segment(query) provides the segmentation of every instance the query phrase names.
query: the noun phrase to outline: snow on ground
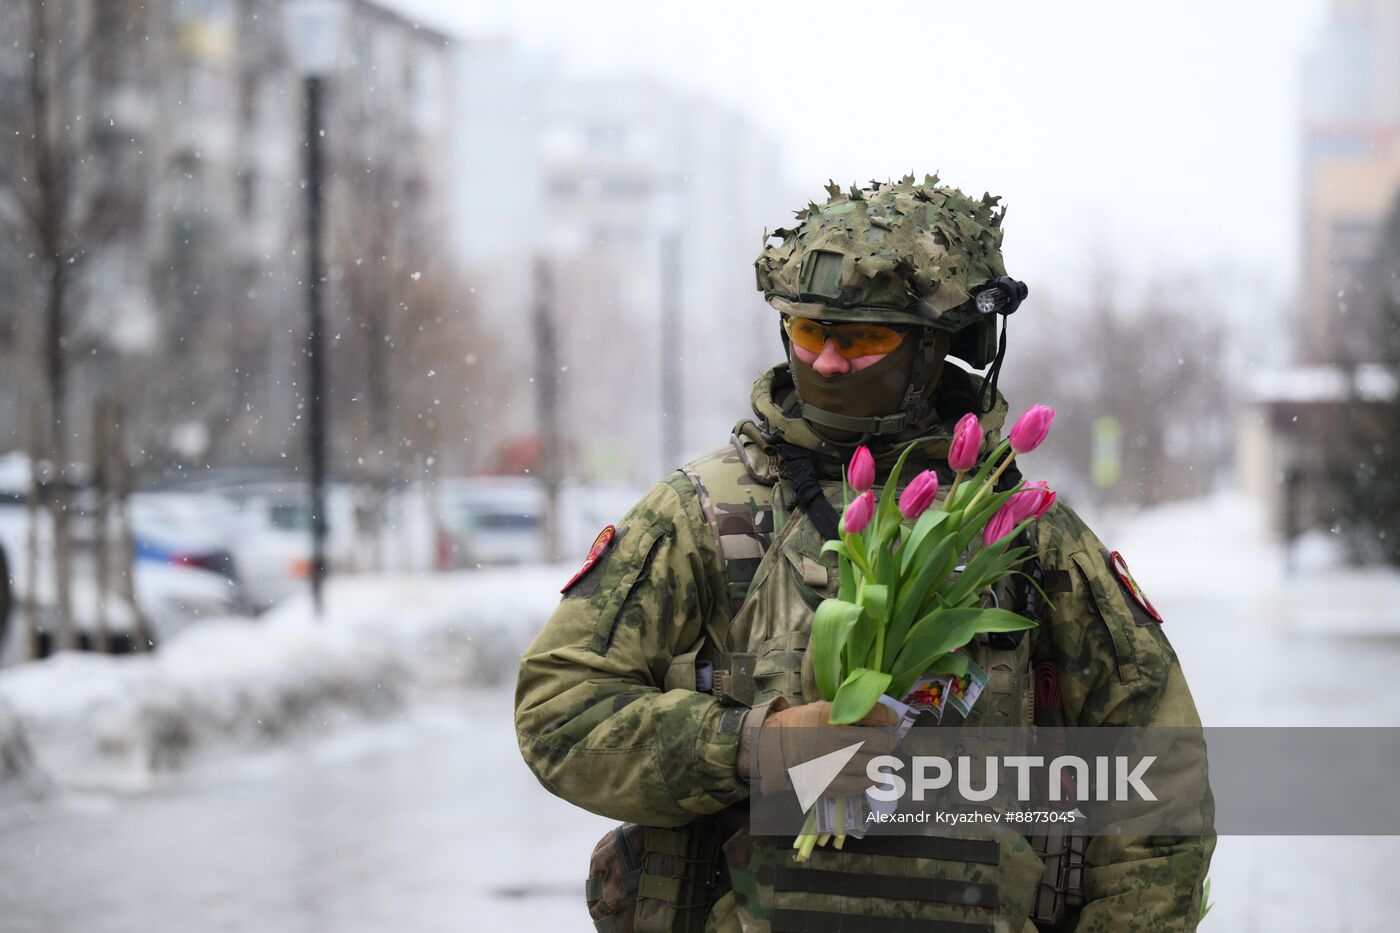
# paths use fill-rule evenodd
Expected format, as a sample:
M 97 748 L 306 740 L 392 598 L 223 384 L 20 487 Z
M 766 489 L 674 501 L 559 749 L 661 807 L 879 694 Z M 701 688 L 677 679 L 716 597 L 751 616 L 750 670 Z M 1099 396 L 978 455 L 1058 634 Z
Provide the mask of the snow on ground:
M 1267 530 L 1261 508 L 1238 495 L 1227 494 L 1139 511 L 1104 515 L 1092 523 L 1110 549 L 1119 549 L 1129 561 L 1135 577 L 1154 600 L 1160 596 L 1213 600 L 1215 604 L 1295 635 L 1400 637 L 1400 573 L 1392 568 L 1347 565 L 1340 545 L 1332 536 L 1313 531 L 1294 544 L 1292 558 Z
M 314 619 L 308 600 L 299 600 L 253 621 L 243 618 L 216 620 L 188 628 L 150 655 L 105 656 L 70 652 L 0 671 L 0 764 L 0 781 L 37 771 L 68 787 L 139 787 L 210 748 L 248 746 L 358 716 L 376 716 L 401 707 L 409 693 L 500 684 L 514 673 L 517 657 L 557 603 L 559 582 L 569 575 L 560 567 L 535 567 L 449 575 L 340 578 L 329 581 L 323 623 Z M 6 748 L 31 748 L 33 755 L 7 754 Z

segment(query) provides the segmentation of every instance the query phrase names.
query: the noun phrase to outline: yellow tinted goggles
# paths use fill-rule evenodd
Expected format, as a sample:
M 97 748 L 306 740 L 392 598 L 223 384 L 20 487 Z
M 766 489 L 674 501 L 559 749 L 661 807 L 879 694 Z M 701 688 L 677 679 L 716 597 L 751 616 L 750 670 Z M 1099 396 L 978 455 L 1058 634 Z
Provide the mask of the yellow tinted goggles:
M 833 340 L 836 351 L 840 356 L 849 359 L 892 352 L 902 342 L 906 328 L 867 322 L 825 322 L 784 315 L 783 320 L 784 329 L 794 344 L 812 353 L 822 353 L 828 339 Z

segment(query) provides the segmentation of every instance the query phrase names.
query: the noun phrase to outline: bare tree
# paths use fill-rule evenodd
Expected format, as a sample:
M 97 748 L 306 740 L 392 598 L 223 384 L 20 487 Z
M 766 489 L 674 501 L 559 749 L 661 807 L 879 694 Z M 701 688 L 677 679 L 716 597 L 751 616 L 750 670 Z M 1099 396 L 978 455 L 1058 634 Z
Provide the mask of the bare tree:
M 464 470 L 478 454 L 470 439 L 476 425 L 489 416 L 491 348 L 483 338 L 471 292 L 445 260 L 441 231 L 433 227 L 434 199 L 442 196 L 431 188 L 422 161 L 430 156 L 404 141 L 413 139 L 412 117 L 373 89 L 346 83 L 334 105 L 338 127 L 331 154 L 334 182 L 330 199 L 332 308 L 336 337 L 331 376 L 333 455 L 356 486 L 356 520 L 363 551 L 375 563 L 385 497 L 390 484 Z
M 1205 492 L 1230 463 L 1232 412 L 1228 376 L 1223 370 L 1224 327 L 1206 292 L 1179 278 L 1160 280 L 1129 304 L 1107 286 L 1115 278 L 1106 271 L 1086 299 L 1070 304 L 1051 296 L 1029 303 L 1012 318 L 1004 386 L 1015 412 L 1033 402 L 1048 403 L 1058 410 L 1056 429 L 1038 457 L 1071 484 L 1086 477 L 1098 480 L 1092 488 L 1086 482 L 1078 492 L 1102 501 L 1148 505 Z
M 97 45 L 92 30 L 81 21 L 79 4 L 30 0 L 27 5 L 7 4 L 2 15 L 5 35 L 17 37 L 25 57 L 15 107 L 19 131 L 0 160 L 0 223 L 18 232 L 33 258 L 30 271 L 36 287 L 41 325 L 36 356 L 42 360 L 48 457 L 58 472 L 46 498 L 53 527 L 58 645 L 63 648 L 77 647 L 71 616 L 69 506 L 69 441 L 75 430 L 69 421 L 69 339 L 75 325 L 72 318 L 77 280 L 92 245 L 108 233 L 114 212 L 108 185 L 93 183 L 93 138 L 87 129 L 80 82 L 88 78 Z

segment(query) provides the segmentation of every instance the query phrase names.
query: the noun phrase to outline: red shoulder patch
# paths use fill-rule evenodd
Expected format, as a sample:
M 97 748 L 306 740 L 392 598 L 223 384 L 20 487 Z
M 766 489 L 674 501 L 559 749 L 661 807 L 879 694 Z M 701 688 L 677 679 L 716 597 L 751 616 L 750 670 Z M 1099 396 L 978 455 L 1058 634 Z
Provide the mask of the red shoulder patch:
M 1146 596 L 1141 587 L 1137 584 L 1120 552 L 1114 550 L 1110 556 L 1110 567 L 1124 589 L 1143 610 L 1154 620 L 1159 624 L 1163 623 L 1163 618 Z
M 559 591 L 565 593 L 598 562 L 607 551 L 615 539 L 617 534 L 615 526 L 610 524 L 600 532 L 591 546 L 584 562 L 581 567 Z

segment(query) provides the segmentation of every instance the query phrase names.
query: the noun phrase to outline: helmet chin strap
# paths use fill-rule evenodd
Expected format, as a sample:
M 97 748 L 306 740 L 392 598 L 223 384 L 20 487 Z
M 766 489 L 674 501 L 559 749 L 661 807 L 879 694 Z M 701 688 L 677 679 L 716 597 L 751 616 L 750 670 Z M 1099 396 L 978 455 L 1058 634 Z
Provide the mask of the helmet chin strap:
M 989 412 L 996 402 L 997 394 L 997 386 L 1007 347 L 1007 326 L 1008 320 L 1004 315 L 1001 320 L 1001 328 L 998 344 L 998 348 L 988 374 L 979 391 L 976 406 L 980 413 Z
M 799 414 L 823 440 L 834 445 L 855 447 L 872 438 L 895 436 L 921 422 L 929 414 L 931 407 L 924 395 L 930 380 L 940 362 L 936 332 L 930 328 L 916 328 L 917 342 L 899 412 L 885 415 L 853 416 L 819 407 L 803 396 L 798 379 L 793 379 L 800 406 Z M 860 435 L 852 440 L 838 441 L 817 430 L 817 426 Z M 801 364 L 793 356 L 791 342 L 783 330 L 782 337 L 791 367 Z

